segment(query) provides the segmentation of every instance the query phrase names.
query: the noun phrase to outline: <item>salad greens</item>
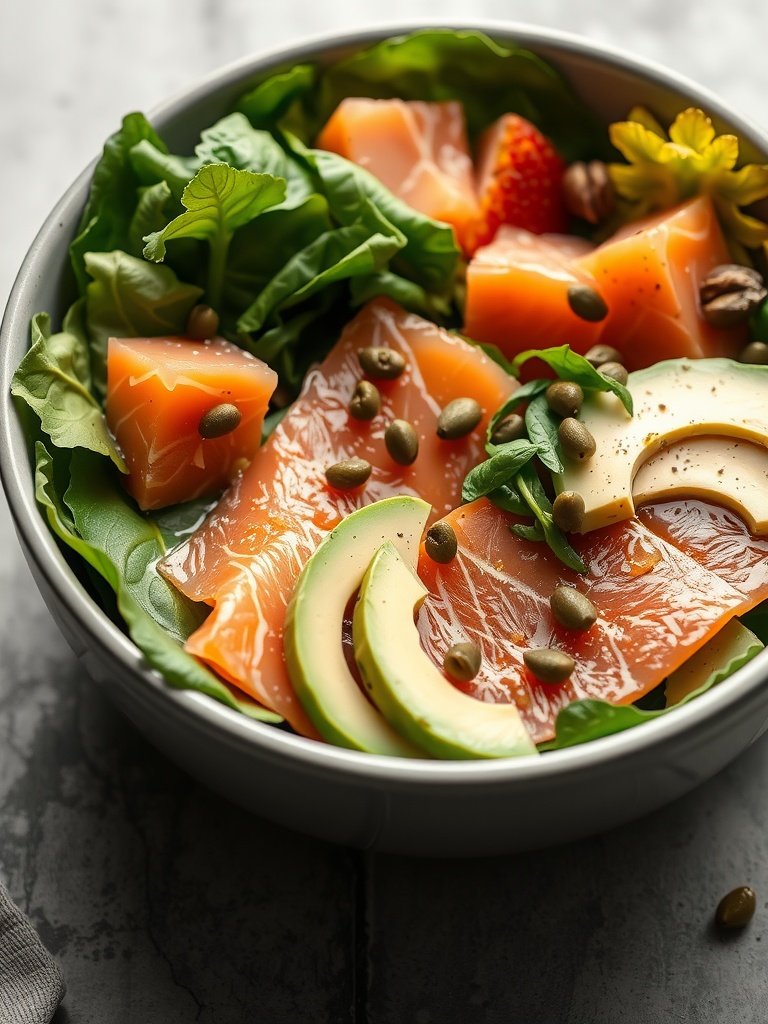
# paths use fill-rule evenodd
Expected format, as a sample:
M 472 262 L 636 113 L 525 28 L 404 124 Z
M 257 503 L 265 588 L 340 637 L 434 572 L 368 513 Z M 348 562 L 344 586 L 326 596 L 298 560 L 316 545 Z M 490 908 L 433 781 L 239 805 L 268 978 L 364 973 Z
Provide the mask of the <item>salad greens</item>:
M 201 501 L 152 513 L 141 512 L 119 483 L 125 466 L 103 419 L 108 338 L 182 334 L 190 309 L 202 299 L 217 310 L 223 336 L 272 365 L 289 398 L 296 394 L 309 364 L 322 358 L 359 305 L 380 294 L 451 329 L 461 325 L 462 260 L 451 228 L 411 209 L 366 171 L 331 153 L 312 149 L 313 138 L 345 95 L 462 101 L 473 139 L 501 114 L 516 110 L 550 136 L 566 160 L 608 156 L 606 133 L 554 69 L 524 49 L 497 44 L 479 33 L 436 30 L 384 41 L 327 68 L 309 64 L 280 68 L 252 84 L 220 119 L 204 129 L 191 152 L 174 153 L 141 113 L 130 113 L 104 146 L 70 252 L 72 276 L 71 304 L 57 333 L 44 312 L 32 319 L 32 346 L 17 369 L 12 388 L 26 426 L 35 470 L 36 497 L 53 533 L 79 558 L 77 565 L 109 606 L 111 601 L 147 662 L 173 686 L 196 689 L 262 721 L 280 719 L 229 687 L 184 651 L 183 642 L 204 618 L 207 610 L 190 602 L 156 572 L 157 560 L 200 521 L 209 506 Z M 523 385 L 494 417 L 489 430 L 488 459 L 471 472 L 463 485 L 465 502 L 485 494 L 499 506 L 527 519 L 514 527 L 525 538 L 547 541 L 566 563 L 584 572 L 580 559 L 552 521 L 552 507 L 536 473 L 535 460 L 556 473 L 562 466 L 557 434 L 543 398 L 548 380 Z M 657 713 L 581 701 L 562 711 L 553 748 L 617 731 Z M 543 358 L 557 374 L 589 388 L 615 391 L 631 415 L 631 400 L 626 390 L 565 347 L 524 353 L 510 367 L 515 373 L 529 357 Z M 495 446 L 489 438 L 500 420 L 525 403 L 529 439 Z M 276 408 L 264 422 L 267 433 L 285 412 Z

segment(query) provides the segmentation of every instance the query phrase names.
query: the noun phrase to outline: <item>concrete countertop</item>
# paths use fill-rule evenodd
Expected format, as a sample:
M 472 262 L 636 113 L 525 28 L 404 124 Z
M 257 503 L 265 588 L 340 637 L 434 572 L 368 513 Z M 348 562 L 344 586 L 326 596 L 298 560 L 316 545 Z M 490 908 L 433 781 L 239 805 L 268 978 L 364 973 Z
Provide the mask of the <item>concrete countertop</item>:
M 62 965 L 70 988 L 55 1024 L 260 1023 L 442 1024 L 455 1021 L 590 1024 L 666 1022 L 765 1024 L 768 995 L 768 743 L 764 738 L 714 780 L 659 813 L 613 832 L 558 849 L 481 861 L 414 860 L 338 849 L 291 833 L 237 809 L 189 779 L 149 746 L 82 673 L 37 594 L 2 504 L 0 573 L 0 877 Z M 146 109 L 224 62 L 303 36 L 407 18 L 467 16 L 466 3 L 444 0 L 438 11 L 424 0 L 253 3 L 242 0 L 133 0 L 131 5 L 95 0 L 29 0 L 4 6 L 0 19 L 0 223 L 0 298 L 4 303 L 17 268 L 47 211 L 129 109 Z M 754 121 L 768 126 L 768 8 L 762 0 L 603 3 L 599 0 L 475 0 L 472 16 L 527 21 L 579 33 L 665 64 L 709 87 Z M 710 926 L 715 905 L 727 889 L 749 883 L 758 893 L 758 912 L 747 931 L 725 941 Z

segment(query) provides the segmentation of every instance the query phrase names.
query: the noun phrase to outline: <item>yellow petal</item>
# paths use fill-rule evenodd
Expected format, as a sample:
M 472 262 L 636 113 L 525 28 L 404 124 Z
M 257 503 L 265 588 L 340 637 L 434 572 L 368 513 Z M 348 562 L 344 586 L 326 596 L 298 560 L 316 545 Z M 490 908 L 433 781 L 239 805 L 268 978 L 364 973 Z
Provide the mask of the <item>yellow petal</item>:
M 629 114 L 627 120 L 637 122 L 650 131 L 666 141 L 668 137 L 665 131 L 648 109 L 642 106 L 634 106 Z
M 609 128 L 609 136 L 612 143 L 630 163 L 638 163 L 653 162 L 659 159 L 659 155 L 665 144 L 662 138 L 645 128 L 637 121 L 615 122 Z
M 749 164 L 737 171 L 725 174 L 718 178 L 716 188 L 719 195 L 728 200 L 741 206 L 747 206 L 768 196 L 768 165 Z
M 669 130 L 670 139 L 679 145 L 687 147 L 700 154 L 712 141 L 715 137 L 715 130 L 709 117 L 701 110 L 697 108 L 689 108 L 677 115 Z
M 754 217 L 744 214 L 733 204 L 720 200 L 715 195 L 714 199 L 717 211 L 726 236 L 731 235 L 748 248 L 759 248 L 768 238 L 768 224 Z

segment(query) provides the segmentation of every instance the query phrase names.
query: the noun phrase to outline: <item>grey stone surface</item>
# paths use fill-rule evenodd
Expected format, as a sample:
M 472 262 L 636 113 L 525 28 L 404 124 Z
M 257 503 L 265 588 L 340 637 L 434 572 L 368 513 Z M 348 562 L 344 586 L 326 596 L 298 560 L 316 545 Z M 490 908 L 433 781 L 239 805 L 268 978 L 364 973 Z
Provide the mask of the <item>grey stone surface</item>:
M 768 816 L 768 744 L 763 740 L 708 785 L 657 814 L 606 835 L 554 850 L 484 861 L 441 862 L 356 854 L 307 840 L 242 812 L 188 779 L 147 744 L 81 672 L 34 589 L 2 505 L 0 534 L 0 875 L 64 968 L 69 990 L 57 1024 L 349 1022 L 435 1024 L 456 1021 L 558 1024 L 676 1022 L 763 1024 L 767 1014 Z M 106 0 L 29 0 L 4 4 L 0 13 L 0 299 L 4 300 L 25 250 L 50 206 L 129 109 L 145 109 L 222 63 L 303 35 L 405 18 L 467 16 L 465 0 L 350 3 L 139 0 L 123 5 Z M 604 3 L 600 0 L 475 0 L 472 15 L 516 19 L 579 32 L 672 66 L 710 87 L 757 121 L 768 124 L 768 65 L 762 52 L 768 35 L 768 6 L 761 0 Z M 725 890 L 747 882 L 758 891 L 758 915 L 745 933 L 723 941 L 710 927 L 714 907 Z

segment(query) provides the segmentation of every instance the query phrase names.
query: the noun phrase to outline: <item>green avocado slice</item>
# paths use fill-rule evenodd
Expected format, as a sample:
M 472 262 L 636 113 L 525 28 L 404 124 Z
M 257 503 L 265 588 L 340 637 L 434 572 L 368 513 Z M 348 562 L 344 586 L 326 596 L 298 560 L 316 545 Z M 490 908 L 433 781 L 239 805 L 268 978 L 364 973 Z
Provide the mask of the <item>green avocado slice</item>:
M 514 704 L 486 704 L 461 692 L 446 679 L 422 649 L 413 616 L 427 594 L 425 587 L 391 543 L 384 543 L 377 552 L 365 576 L 354 612 L 353 629 L 355 656 L 364 682 L 376 704 L 395 729 L 439 758 L 458 759 L 511 757 L 538 753 Z
M 408 561 L 415 565 L 421 536 L 430 511 L 430 504 L 412 496 L 397 496 L 378 501 L 350 514 L 323 541 L 302 571 L 287 611 L 284 640 L 287 668 L 298 697 L 310 718 L 325 739 L 337 745 L 370 753 L 407 757 L 427 757 L 426 753 L 397 733 L 380 713 L 367 699 L 347 666 L 341 642 L 343 616 L 348 603 L 360 586 L 365 572 L 378 548 L 386 541 L 391 541 Z

